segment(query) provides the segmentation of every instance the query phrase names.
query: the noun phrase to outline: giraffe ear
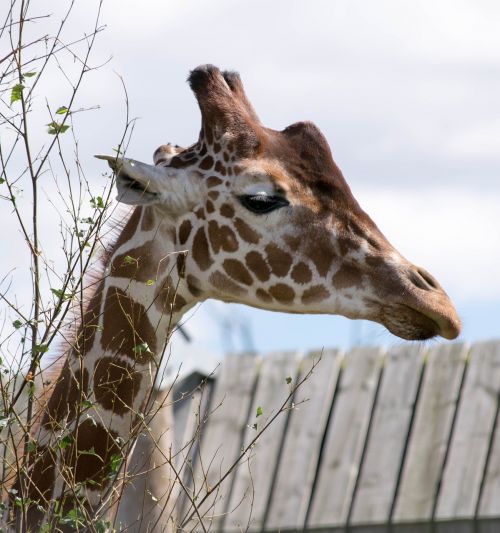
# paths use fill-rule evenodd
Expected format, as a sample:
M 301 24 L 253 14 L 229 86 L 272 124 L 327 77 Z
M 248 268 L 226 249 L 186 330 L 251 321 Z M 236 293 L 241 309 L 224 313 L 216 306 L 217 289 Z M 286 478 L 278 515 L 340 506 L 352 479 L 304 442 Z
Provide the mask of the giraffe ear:
M 191 71 L 188 81 L 197 99 L 202 115 L 202 134 L 210 145 L 214 139 L 219 139 L 227 132 L 231 137 L 252 142 L 241 143 L 247 146 L 255 145 L 257 137 L 256 131 L 260 123 L 256 114 L 246 96 L 239 75 L 233 72 L 222 72 L 216 67 L 212 65 L 202 65 Z
M 181 170 L 173 169 L 168 167 L 151 165 L 127 158 L 121 158 L 114 156 L 100 156 L 96 158 L 106 160 L 116 174 L 117 200 L 128 205 L 149 205 L 156 204 L 161 205 L 167 209 L 176 212 L 195 204 L 199 199 L 199 187 L 193 180 L 193 176 Z

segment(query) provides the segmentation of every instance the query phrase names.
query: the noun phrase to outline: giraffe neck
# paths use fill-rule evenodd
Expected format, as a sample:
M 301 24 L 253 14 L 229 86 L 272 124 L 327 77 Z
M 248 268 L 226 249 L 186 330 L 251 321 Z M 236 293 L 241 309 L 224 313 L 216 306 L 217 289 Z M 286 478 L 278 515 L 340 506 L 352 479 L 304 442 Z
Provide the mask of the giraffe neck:
M 184 253 L 176 248 L 175 232 L 165 219 L 157 219 L 153 207 L 135 209 L 115 244 L 98 287 L 87 308 L 79 331 L 48 404 L 37 440 L 38 447 L 27 495 L 34 501 L 40 498 L 64 500 L 64 507 L 69 510 L 75 505 L 69 488 L 72 483 L 85 487 L 84 499 L 92 508 L 98 506 L 111 481 L 116 458 L 124 458 L 129 448 L 128 444 L 140 428 L 142 413 L 149 396 L 166 342 L 184 312 L 196 302 L 183 281 Z M 36 524 L 44 519 L 33 508 L 32 521 Z M 71 473 L 72 481 L 60 475 L 63 471 Z

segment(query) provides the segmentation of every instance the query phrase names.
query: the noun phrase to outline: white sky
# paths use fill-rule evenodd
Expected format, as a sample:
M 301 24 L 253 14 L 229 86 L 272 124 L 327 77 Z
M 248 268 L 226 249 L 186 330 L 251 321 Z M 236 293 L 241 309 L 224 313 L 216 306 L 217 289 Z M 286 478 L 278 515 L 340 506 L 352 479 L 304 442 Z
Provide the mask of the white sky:
M 119 140 L 124 120 L 124 97 L 117 74 L 123 77 L 127 88 L 131 115 L 138 118 L 128 154 L 148 162 L 157 146 L 167 141 L 188 145 L 197 138 L 200 119 L 196 103 L 185 81 L 189 70 L 205 62 L 240 71 L 248 94 L 265 124 L 278 130 L 297 120 L 314 120 L 331 143 L 334 157 L 363 207 L 404 255 L 431 271 L 452 296 L 464 321 L 463 338 L 470 340 L 500 336 L 500 88 L 500 2 L 493 0 L 329 0 L 309 2 L 290 0 L 239 2 L 233 0 L 105 1 L 101 20 L 108 26 L 98 39 L 94 57 L 95 65 L 112 56 L 107 66 L 89 75 L 81 93 L 79 106 L 100 105 L 102 109 L 79 116 L 77 130 L 83 164 L 98 185 L 103 166 L 91 158 L 94 153 L 109 153 Z M 365 325 L 360 329 L 341 318 L 286 316 L 208 301 L 186 323 L 196 342 L 189 347 L 173 344 L 178 353 L 214 353 L 253 346 L 261 351 L 343 345 L 353 342 L 388 343 L 399 342 L 379 326 Z M 232 318 L 247 325 L 252 340 L 223 340 L 219 325 Z M 91 1 L 78 6 L 69 34 L 79 35 L 89 30 L 92 18 Z M 57 83 L 47 86 L 48 101 L 55 108 L 63 104 L 67 88 Z M 5 268 L 19 260 L 10 238 L 0 240 L 0 257 L 10 251 Z M 0 224 L 7 215 L 0 212 Z M 40 143 L 45 132 L 40 127 Z

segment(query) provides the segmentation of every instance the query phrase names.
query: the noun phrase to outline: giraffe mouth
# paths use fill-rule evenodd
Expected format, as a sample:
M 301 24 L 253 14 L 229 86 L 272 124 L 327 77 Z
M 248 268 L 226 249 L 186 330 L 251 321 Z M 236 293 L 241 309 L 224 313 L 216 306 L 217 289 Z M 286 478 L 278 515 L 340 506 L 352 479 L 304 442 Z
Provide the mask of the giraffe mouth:
M 131 193 L 135 195 L 139 195 L 143 200 L 150 201 L 154 201 L 160 194 L 151 189 L 151 185 L 149 180 L 141 181 L 132 177 L 121 169 L 117 175 L 117 186 L 119 193 L 120 201 L 126 201 L 127 195 Z

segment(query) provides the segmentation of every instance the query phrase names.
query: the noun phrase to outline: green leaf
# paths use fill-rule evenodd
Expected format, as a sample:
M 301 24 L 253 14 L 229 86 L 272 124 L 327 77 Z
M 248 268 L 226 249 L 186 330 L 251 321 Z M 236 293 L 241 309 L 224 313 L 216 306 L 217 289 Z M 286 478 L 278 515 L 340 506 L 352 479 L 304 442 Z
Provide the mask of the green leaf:
M 90 217 L 86 217 L 86 218 L 81 219 L 81 223 L 90 224 L 94 224 L 94 220 Z
M 12 88 L 11 93 L 10 103 L 12 104 L 22 98 L 22 91 L 24 88 L 24 84 L 23 86 L 20 82 Z
M 69 300 L 73 297 L 72 296 L 70 293 L 66 293 L 62 290 L 60 289 L 56 289 L 50 288 L 51 292 L 57 297 L 63 300 Z
M 95 530 L 96 528 L 97 533 L 105 533 L 110 531 L 111 526 L 111 522 L 103 519 L 100 520 L 94 524 Z
M 30 453 L 35 451 L 36 449 L 36 443 L 33 441 L 29 441 L 27 445 L 27 452 Z
M 138 262 L 139 261 L 135 258 L 129 255 L 126 255 L 123 260 L 122 265 L 126 265 L 137 264 Z
M 48 352 L 48 351 L 49 348 L 47 344 L 39 344 L 41 345 L 36 344 L 33 350 L 34 353 L 43 353 L 41 354 Z
M 12 324 L 15 329 L 18 329 L 22 327 L 23 323 L 18 319 L 16 319 Z
M 70 435 L 66 435 L 61 439 L 59 443 L 59 447 L 62 449 L 64 449 L 71 445 L 72 441 L 72 437 Z
M 66 132 L 66 131 L 71 127 L 67 125 L 61 124 L 55 121 L 52 122 L 48 124 L 47 123 L 48 128 L 47 132 L 52 135 L 57 135 L 57 134 Z
M 253 428 L 251 429 L 257 430 L 257 423 L 255 423 L 251 426 Z
M 58 108 L 55 113 L 58 115 L 63 115 L 67 113 L 68 113 L 69 109 L 65 106 L 62 106 Z
M 110 462 L 111 474 L 116 474 L 118 471 L 120 467 L 122 461 L 122 457 L 121 454 L 113 454 L 111 457 Z
M 27 73 L 23 73 L 22 76 L 26 78 L 30 78 L 34 76 L 36 76 L 37 72 L 25 72 Z
M 152 354 L 152 353 L 147 343 L 145 342 L 138 345 L 134 346 L 133 350 L 136 355 L 139 355 L 145 353 Z
M 292 380 L 292 379 L 291 377 L 287 377 L 286 379 L 286 383 L 289 384 L 291 384 Z
M 261 406 L 258 406 L 256 410 L 256 417 L 258 417 L 262 415 L 263 415 L 263 410 Z
M 91 207 L 95 209 L 101 209 L 105 207 L 105 205 L 102 197 L 100 196 L 98 196 L 91 199 L 90 202 Z
M 83 400 L 80 402 L 80 406 L 83 408 L 90 408 L 94 405 L 93 404 L 90 400 Z
M 146 282 L 147 287 L 148 286 L 152 286 L 154 284 L 154 280 L 150 279 L 149 278 Z
M 0 184 L 1 184 L 5 183 L 5 179 L 1 178 L 0 179 Z

